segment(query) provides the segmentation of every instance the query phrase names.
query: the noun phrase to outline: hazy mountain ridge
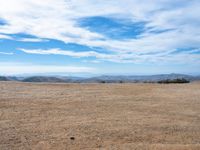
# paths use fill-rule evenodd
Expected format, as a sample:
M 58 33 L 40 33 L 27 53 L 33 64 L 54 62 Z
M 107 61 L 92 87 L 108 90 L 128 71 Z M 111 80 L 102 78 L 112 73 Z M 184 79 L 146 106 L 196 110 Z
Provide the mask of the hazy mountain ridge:
M 60 78 L 55 77 L 51 77 L 37 76 L 33 76 L 35 77 L 30 77 L 26 78 L 23 80 L 21 81 L 26 82 L 53 82 L 51 83 L 56 82 L 58 82 L 63 83 L 61 82 L 66 82 L 69 80 L 65 80 Z
M 181 74 L 162 74 L 158 75 L 154 75 L 140 76 L 102 76 L 96 77 L 85 79 L 85 82 L 104 82 L 104 81 L 109 83 L 109 82 L 113 83 L 112 82 L 116 83 L 114 82 L 157 82 L 161 80 L 165 80 L 167 79 L 171 80 L 175 79 L 179 79 L 183 78 L 190 81 L 200 80 L 200 76 L 193 76 Z
M 9 79 L 5 76 L 0 76 L 0 81 L 9 81 Z
M 182 74 L 159 74 L 159 75 L 133 76 L 112 76 L 106 75 L 94 77 L 86 78 L 78 77 L 74 77 L 56 76 L 40 76 L 24 77 L 4 76 L 0 76 L 0 81 L 12 81 L 31 82 L 38 82 L 65 83 L 127 83 L 146 82 L 157 82 L 161 80 L 165 80 L 167 79 L 171 80 L 175 79 L 179 79 L 183 78 L 187 80 L 192 81 L 200 80 L 200 76 L 194 76 Z

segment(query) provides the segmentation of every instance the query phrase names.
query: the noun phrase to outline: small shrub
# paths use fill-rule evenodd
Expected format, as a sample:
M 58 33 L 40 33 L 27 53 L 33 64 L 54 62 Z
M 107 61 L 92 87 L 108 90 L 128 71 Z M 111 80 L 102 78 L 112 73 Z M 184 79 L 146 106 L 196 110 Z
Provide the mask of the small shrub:
M 173 79 L 169 80 L 171 79 L 163 80 L 158 81 L 158 83 L 164 84 L 177 83 L 189 83 L 190 81 L 183 78 L 179 79 L 178 77 L 177 79 Z
M 99 82 L 102 83 L 106 83 L 106 81 L 102 80 L 104 81 Z

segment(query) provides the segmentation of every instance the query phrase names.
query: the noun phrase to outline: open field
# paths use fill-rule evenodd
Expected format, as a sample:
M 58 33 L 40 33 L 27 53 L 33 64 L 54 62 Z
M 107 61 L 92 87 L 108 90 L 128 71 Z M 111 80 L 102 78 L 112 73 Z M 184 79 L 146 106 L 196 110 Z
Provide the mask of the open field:
M 7 82 L 0 82 L 0 150 L 10 149 L 15 150 L 31 149 L 40 150 L 46 149 L 59 150 L 65 149 L 70 150 L 78 149 L 126 150 L 147 150 L 151 149 L 176 150 L 200 149 L 200 83 L 194 83 L 178 85 L 178 84 L 161 85 L 157 84 L 46 84 Z

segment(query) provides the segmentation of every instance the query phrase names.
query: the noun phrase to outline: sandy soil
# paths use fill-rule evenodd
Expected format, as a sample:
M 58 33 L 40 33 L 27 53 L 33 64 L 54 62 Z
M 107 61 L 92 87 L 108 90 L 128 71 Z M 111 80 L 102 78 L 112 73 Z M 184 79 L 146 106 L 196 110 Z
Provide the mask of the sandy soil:
M 200 83 L 195 83 L 179 85 L 175 84 L 166 85 L 152 84 L 39 84 L 8 82 L 0 82 L 0 150 L 27 150 L 31 149 L 40 150 L 46 149 L 59 150 L 81 150 L 85 149 L 90 150 L 132 150 L 136 149 L 141 150 L 161 150 L 200 150 Z

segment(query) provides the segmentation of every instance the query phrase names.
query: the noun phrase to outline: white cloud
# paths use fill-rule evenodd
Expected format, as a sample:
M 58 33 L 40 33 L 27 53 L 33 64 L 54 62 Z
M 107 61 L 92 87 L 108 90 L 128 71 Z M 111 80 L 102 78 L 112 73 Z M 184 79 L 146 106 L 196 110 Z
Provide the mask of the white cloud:
M 0 34 L 0 39 L 14 39 L 12 37 L 5 35 Z
M 40 42 L 49 41 L 45 39 L 33 38 L 21 38 L 16 41 L 27 42 Z
M 81 58 L 93 57 L 97 59 L 97 60 L 92 61 L 88 61 L 84 60 L 84 62 L 98 63 L 101 61 L 107 61 L 119 63 L 133 63 L 156 62 L 154 63 L 159 62 L 166 63 L 171 62 L 179 64 L 192 63 L 199 63 L 200 61 L 200 55 L 197 55 L 193 53 L 200 52 L 199 49 L 195 49 L 187 52 L 179 52 L 172 54 L 175 51 L 173 50 L 169 51 L 165 51 L 158 53 L 145 53 L 141 52 L 135 53 L 129 53 L 111 54 L 99 53 L 94 51 L 76 52 L 70 50 L 52 49 L 42 50 L 44 49 L 19 49 L 19 50 L 29 54 L 51 55 L 62 55 L 74 57 Z M 187 60 L 187 61 L 184 60 L 188 59 Z
M 95 33 L 93 33 L 79 27 L 76 27 L 74 22 L 72 16 L 74 12 L 70 9 L 67 2 L 63 0 L 54 1 L 56 0 L 39 1 L 41 0 L 29 0 L 31 1 L 19 0 L 15 1 L 11 0 L 6 1 L 0 0 L 0 18 L 3 18 L 8 24 L 0 27 L 0 32 L 8 34 L 19 33 L 25 33 L 37 36 L 43 38 L 50 38 L 63 40 L 66 42 L 71 42 L 72 39 L 84 38 L 88 39 L 95 38 L 100 38 L 101 36 Z
M 76 52 L 68 50 L 52 49 L 45 50 L 41 49 L 34 49 L 32 50 L 28 49 L 30 50 L 26 49 L 18 49 L 26 53 L 33 54 L 51 55 L 53 54 L 54 55 L 64 55 L 74 57 L 95 57 L 100 59 L 102 58 L 106 59 L 104 58 L 109 58 L 113 56 L 111 55 L 109 55 L 100 53 L 93 51 L 80 52 Z
M 0 56 L 1 54 L 4 55 L 13 55 L 15 53 L 11 52 L 0 52 Z
M 141 53 L 151 53 L 155 52 L 168 53 L 178 48 L 191 47 L 200 47 L 200 31 L 199 27 L 200 23 L 200 9 L 198 8 L 200 4 L 200 0 L 176 0 L 172 1 L 168 0 L 148 0 L 150 1 L 142 0 L 111 0 L 107 1 L 97 0 L 92 1 L 90 0 L 47 0 L 43 1 L 39 0 L 5 0 L 0 0 L 0 17 L 8 23 L 0 27 L 0 33 L 5 34 L 10 34 L 23 33 L 30 34 L 39 38 L 57 39 L 69 43 L 69 42 L 86 45 L 91 47 L 96 46 L 115 52 L 115 56 L 88 51 L 89 52 L 77 52 L 57 50 L 35 50 L 23 51 L 28 53 L 55 54 L 66 55 L 74 57 L 89 57 L 93 56 L 98 58 L 116 62 L 131 62 L 149 60 L 160 60 L 157 55 L 145 56 L 146 55 L 140 56 Z M 101 34 L 90 31 L 77 25 L 77 19 L 84 17 L 90 17 L 93 16 L 107 16 L 115 18 L 128 19 L 132 21 L 147 21 L 146 28 L 151 28 L 151 30 L 146 30 L 138 39 L 120 40 L 115 40 L 108 38 Z M 184 58 L 181 54 L 171 56 L 169 57 L 176 59 Z M 157 31 L 171 29 L 169 32 L 162 32 L 160 33 Z M 195 62 L 197 56 L 192 55 L 192 58 Z M 162 57 L 166 61 L 171 59 Z M 0 38 L 2 37 L 6 38 L 5 36 L 0 34 Z M 28 39 L 22 39 L 22 41 L 28 41 Z M 37 42 L 37 39 L 31 40 Z

